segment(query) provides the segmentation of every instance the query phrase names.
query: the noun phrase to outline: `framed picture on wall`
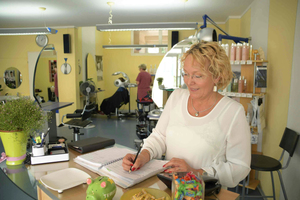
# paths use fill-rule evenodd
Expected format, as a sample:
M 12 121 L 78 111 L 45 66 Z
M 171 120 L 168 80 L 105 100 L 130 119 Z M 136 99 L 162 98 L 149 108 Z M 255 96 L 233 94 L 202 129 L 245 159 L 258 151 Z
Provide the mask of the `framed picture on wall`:
M 103 79 L 103 63 L 102 56 L 96 55 L 95 57 L 96 63 L 97 79 L 97 81 L 102 81 Z

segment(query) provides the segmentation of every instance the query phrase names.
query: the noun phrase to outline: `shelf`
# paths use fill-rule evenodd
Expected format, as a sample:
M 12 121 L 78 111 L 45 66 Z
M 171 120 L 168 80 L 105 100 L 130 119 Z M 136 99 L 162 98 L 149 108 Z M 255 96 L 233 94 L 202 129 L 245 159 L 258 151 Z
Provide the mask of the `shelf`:
M 254 94 L 252 93 L 244 93 L 228 92 L 219 92 L 220 94 L 224 96 L 235 97 L 250 98 L 252 98 L 254 96 L 261 96 L 261 97 L 265 95 L 265 93 Z
M 254 63 L 268 63 L 268 61 L 266 60 L 243 60 L 241 61 L 230 61 L 230 64 L 233 65 L 252 65 Z

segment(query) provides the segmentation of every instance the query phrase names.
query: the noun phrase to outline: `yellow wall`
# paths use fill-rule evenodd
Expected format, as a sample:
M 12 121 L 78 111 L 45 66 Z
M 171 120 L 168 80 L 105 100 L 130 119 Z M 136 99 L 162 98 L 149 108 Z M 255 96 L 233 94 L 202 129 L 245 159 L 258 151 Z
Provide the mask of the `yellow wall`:
M 59 29 L 57 34 L 47 35 L 49 39 L 49 44 L 53 44 L 57 53 L 58 78 L 59 88 L 59 97 L 61 102 L 75 102 L 72 106 L 67 107 L 60 110 L 60 114 L 68 113 L 72 113 L 77 108 L 78 104 L 77 98 L 79 98 L 78 89 L 76 87 L 75 80 L 77 79 L 78 67 L 75 66 L 76 57 L 75 54 L 77 31 L 77 29 L 73 28 L 69 28 L 65 29 Z M 15 89 L 11 89 L 5 86 L 3 82 L 3 78 L 0 79 L 0 83 L 3 88 L 2 94 L 8 93 L 10 95 L 15 95 L 19 92 L 22 96 L 29 96 L 30 92 L 29 88 L 32 87 L 29 83 L 28 64 L 28 52 L 40 52 L 42 48 L 36 45 L 35 40 L 36 35 L 27 35 L 23 36 L 0 36 L 0 74 L 3 74 L 5 70 L 9 67 L 16 67 L 21 73 L 23 77 L 23 81 L 19 88 Z M 63 54 L 63 34 L 71 34 L 71 54 Z M 63 58 L 68 58 L 67 62 L 71 65 L 72 69 L 71 73 L 65 76 L 60 70 L 60 66 L 65 62 Z
M 239 37 L 241 34 L 241 19 L 237 18 L 230 18 L 230 20 L 229 18 L 225 24 L 226 29 L 225 31 L 231 36 L 235 36 Z
M 241 37 L 245 37 L 246 38 L 250 36 L 251 20 L 251 9 L 250 9 L 242 16 L 240 22 L 241 20 L 240 31 L 240 35 L 237 36 Z
M 2 86 L 3 90 L 0 94 L 16 95 L 19 93 L 25 96 L 29 96 L 30 94 L 28 76 L 29 78 L 28 66 L 27 62 L 28 58 L 28 52 L 36 52 L 42 49 L 35 44 L 35 36 L 0 36 L 0 74 L 1 76 L 0 83 Z M 4 71 L 10 67 L 14 67 L 18 69 L 22 75 L 23 79 L 22 83 L 19 88 L 15 89 L 11 89 L 7 87 L 4 83 L 3 78 Z
M 268 87 L 266 107 L 267 123 L 268 121 L 267 127 L 264 132 L 263 143 L 263 153 L 278 159 L 281 152 L 279 145 L 284 129 L 287 124 L 287 119 L 289 103 L 291 74 L 293 54 L 295 26 L 296 22 L 297 4 L 298 0 L 291 0 L 287 3 L 284 1 L 278 0 L 270 1 L 268 37 L 268 76 L 267 83 Z M 271 194 L 272 190 L 269 173 L 260 173 L 259 180 L 260 178 L 263 191 L 267 194 Z M 274 179 L 276 182 L 276 196 L 279 197 L 280 185 L 276 175 Z

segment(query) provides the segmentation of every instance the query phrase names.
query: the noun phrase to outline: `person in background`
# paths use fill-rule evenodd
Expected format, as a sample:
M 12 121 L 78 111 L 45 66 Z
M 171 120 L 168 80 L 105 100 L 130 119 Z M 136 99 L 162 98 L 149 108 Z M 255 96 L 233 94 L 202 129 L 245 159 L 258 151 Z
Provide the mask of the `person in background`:
M 142 64 L 138 66 L 140 72 L 137 77 L 136 80 L 136 82 L 138 86 L 137 95 L 137 99 L 140 100 L 147 97 L 149 98 L 148 92 L 151 92 L 151 90 L 150 86 L 152 82 L 151 74 L 146 71 L 147 68 L 145 64 Z M 137 105 L 139 110 L 140 111 L 142 110 L 140 109 L 139 108 L 139 104 Z
M 58 90 L 58 83 L 57 72 L 57 68 L 55 65 L 54 70 L 55 70 L 54 79 L 54 91 L 56 98 L 57 101 L 59 101 Z
M 251 151 L 250 128 L 247 122 L 243 105 L 228 97 L 224 96 L 215 91 L 226 87 L 233 77 L 230 62 L 223 48 L 216 42 L 201 42 L 191 46 L 191 47 L 183 56 L 181 60 L 183 64 L 182 75 L 184 79 L 187 89 L 176 89 L 170 96 L 156 126 L 152 131 L 148 138 L 144 139 L 144 145 L 135 163 L 133 164 L 135 154 L 127 154 L 123 159 L 122 165 L 124 170 L 128 171 L 132 166 L 131 171 L 135 171 L 142 167 L 153 158 L 161 158 L 163 154 L 169 162 L 163 166 L 166 173 L 179 172 L 187 172 L 191 171 L 217 178 L 224 187 L 234 187 L 247 176 L 250 170 Z

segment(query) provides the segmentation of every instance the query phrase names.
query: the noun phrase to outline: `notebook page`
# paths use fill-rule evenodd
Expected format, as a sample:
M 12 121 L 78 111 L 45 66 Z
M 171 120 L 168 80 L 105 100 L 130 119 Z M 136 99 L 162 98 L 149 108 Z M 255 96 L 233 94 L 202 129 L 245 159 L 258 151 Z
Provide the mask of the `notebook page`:
M 161 160 L 152 160 L 145 165 L 140 169 L 136 171 L 132 171 L 130 174 L 129 172 L 124 170 L 122 166 L 122 160 L 120 160 L 109 165 L 105 166 L 106 170 L 110 171 L 108 172 L 119 178 L 127 181 L 131 183 L 135 183 L 136 181 L 148 176 L 154 174 L 161 172 L 164 168 L 163 169 L 163 165 L 167 163 L 169 161 Z
M 135 153 L 137 152 L 126 148 L 120 148 L 115 146 L 109 148 L 98 150 L 94 152 L 89 153 L 76 157 L 77 161 L 79 161 L 81 160 L 94 166 L 99 167 L 106 165 L 113 162 L 117 160 L 123 159 L 124 156 L 129 153 Z

